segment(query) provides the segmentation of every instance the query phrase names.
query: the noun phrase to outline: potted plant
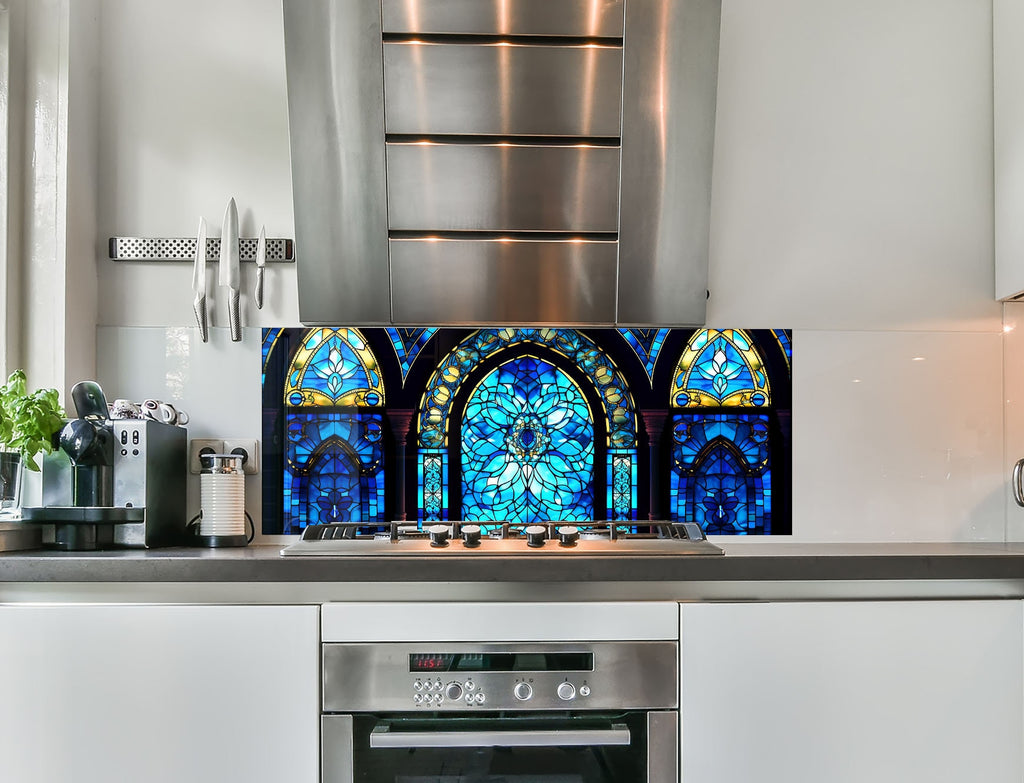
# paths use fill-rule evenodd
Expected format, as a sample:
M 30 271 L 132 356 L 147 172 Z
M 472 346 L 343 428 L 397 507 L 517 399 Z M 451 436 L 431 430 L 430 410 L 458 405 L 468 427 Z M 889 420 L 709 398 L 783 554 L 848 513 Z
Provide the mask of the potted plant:
M 64 423 L 64 411 L 60 404 L 57 390 L 51 388 L 28 392 L 25 372 L 19 369 L 10 374 L 6 384 L 0 387 L 0 506 L 6 508 L 19 506 L 18 494 L 21 474 L 25 467 L 36 472 L 41 469 L 35 458 L 41 453 L 46 454 L 52 452 L 54 447 L 54 437 L 61 429 Z

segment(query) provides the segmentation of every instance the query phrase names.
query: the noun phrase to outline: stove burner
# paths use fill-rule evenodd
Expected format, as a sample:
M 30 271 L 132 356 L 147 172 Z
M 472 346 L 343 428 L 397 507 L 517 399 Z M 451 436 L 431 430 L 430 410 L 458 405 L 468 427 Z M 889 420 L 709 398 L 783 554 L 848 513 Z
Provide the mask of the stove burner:
M 313 524 L 304 528 L 300 541 L 281 550 L 283 555 L 398 555 L 431 554 L 441 556 L 468 555 L 504 555 L 521 554 L 576 556 L 589 555 L 642 555 L 723 554 L 721 549 L 709 543 L 698 525 L 693 523 L 651 522 L 643 524 L 604 521 L 564 523 L 555 521 L 529 524 L 500 521 L 479 524 L 454 521 L 423 525 L 393 522 L 386 525 L 369 525 L 362 523 Z

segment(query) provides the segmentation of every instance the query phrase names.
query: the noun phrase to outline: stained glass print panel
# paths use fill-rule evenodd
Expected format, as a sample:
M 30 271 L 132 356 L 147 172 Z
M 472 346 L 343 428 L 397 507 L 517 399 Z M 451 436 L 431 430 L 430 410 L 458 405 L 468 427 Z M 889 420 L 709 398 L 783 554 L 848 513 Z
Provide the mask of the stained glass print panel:
M 512 360 L 487 373 L 468 398 L 461 433 L 462 519 L 468 521 L 512 520 L 525 523 L 544 521 L 582 521 L 594 518 L 594 426 L 591 411 L 581 390 L 566 373 L 546 361 L 527 355 Z

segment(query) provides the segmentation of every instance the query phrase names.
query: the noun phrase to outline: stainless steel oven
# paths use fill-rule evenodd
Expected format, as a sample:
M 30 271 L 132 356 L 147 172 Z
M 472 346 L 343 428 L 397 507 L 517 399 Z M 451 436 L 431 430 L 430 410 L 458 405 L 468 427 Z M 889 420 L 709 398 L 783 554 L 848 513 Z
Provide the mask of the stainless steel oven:
M 678 766 L 678 645 L 672 640 L 644 641 L 622 640 L 593 642 L 429 643 L 324 643 L 323 652 L 322 770 L 325 783 L 676 783 Z

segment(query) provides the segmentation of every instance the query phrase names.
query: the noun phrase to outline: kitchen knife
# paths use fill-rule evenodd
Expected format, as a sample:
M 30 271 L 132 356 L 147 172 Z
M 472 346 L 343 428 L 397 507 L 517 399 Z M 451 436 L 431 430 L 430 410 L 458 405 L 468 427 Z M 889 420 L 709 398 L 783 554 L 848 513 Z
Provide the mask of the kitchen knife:
M 262 309 L 263 304 L 264 284 L 265 267 L 266 259 L 266 237 L 265 226 L 261 226 L 260 234 L 258 239 L 255 259 L 256 267 L 256 281 L 254 295 L 254 301 L 257 309 Z
M 208 341 L 208 325 L 206 303 L 206 249 L 207 227 L 205 218 L 201 217 L 199 224 L 192 285 L 195 295 L 193 305 L 201 338 L 204 343 Z
M 232 342 L 237 342 L 241 340 L 240 312 L 239 307 L 240 288 L 238 218 L 235 200 L 231 198 L 228 203 L 223 222 L 219 263 L 219 285 L 229 288 L 229 323 Z

